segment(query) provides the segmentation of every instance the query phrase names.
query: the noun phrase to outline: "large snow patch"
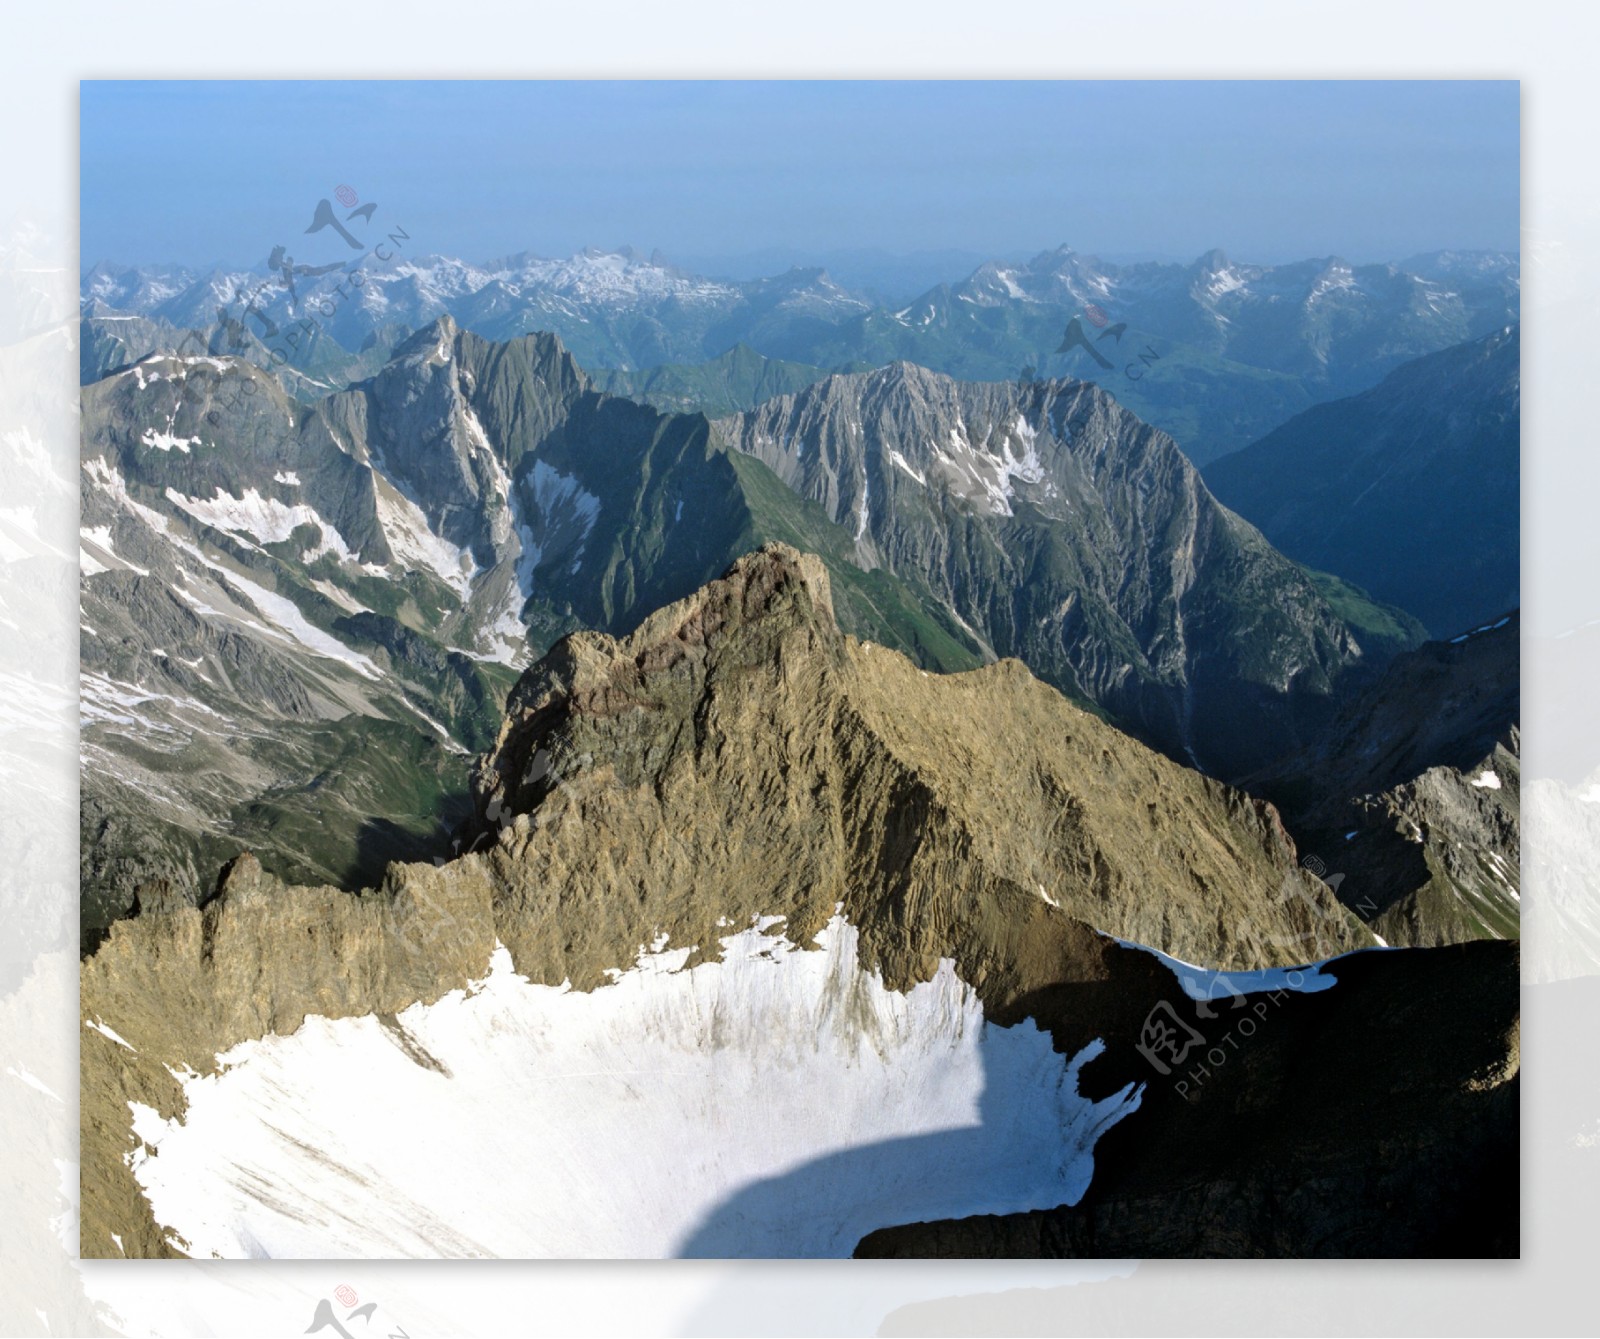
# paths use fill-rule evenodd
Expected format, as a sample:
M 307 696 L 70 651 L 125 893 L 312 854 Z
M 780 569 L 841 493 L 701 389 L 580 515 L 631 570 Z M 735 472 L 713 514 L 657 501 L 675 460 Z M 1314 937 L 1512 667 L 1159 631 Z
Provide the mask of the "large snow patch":
M 637 964 L 594 993 L 530 984 L 499 948 L 482 983 L 401 1013 L 394 1027 L 374 1018 L 310 1019 L 293 1035 L 243 1043 L 224 1054 L 219 1074 L 183 1076 L 188 1110 L 173 1122 L 134 1106 L 139 1148 L 128 1157 L 160 1223 L 198 1257 L 466 1257 L 847 1256 L 865 1233 L 894 1223 L 1073 1204 L 1088 1187 L 1096 1138 L 1139 1104 L 1131 1087 L 1097 1103 L 1079 1095 L 1078 1069 L 1101 1050 L 1097 1042 L 1069 1062 L 1031 1022 L 1009 1029 L 986 1024 L 977 998 L 946 959 L 932 980 L 899 994 L 859 968 L 856 930 L 836 916 L 809 952 L 796 948 L 765 919 L 723 940 L 724 960 L 683 969 L 691 949 L 641 948 Z

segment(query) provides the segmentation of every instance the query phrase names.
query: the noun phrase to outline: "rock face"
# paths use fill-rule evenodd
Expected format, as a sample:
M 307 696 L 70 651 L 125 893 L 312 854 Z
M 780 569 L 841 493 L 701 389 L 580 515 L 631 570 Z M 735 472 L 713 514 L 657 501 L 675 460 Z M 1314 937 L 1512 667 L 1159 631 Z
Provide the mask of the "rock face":
M 1418 617 L 1438 639 L 1458 635 L 1519 605 L 1520 327 L 1512 323 L 1477 339 L 1417 359 L 1391 372 L 1380 384 L 1356 396 L 1308 408 L 1251 446 L 1206 466 L 1205 479 L 1220 499 L 1258 526 L 1276 547 L 1295 560 L 1336 575 Z
M 1376 684 L 1345 707 L 1316 745 L 1247 784 L 1279 805 L 1302 850 L 1317 855 L 1341 899 L 1391 945 L 1430 946 L 1486 937 L 1515 939 L 1520 931 L 1520 618 L 1515 612 L 1449 642 L 1432 642 L 1396 658 Z
M 833 619 L 826 571 L 814 558 L 774 545 L 736 564 L 724 578 L 653 615 L 624 641 L 582 632 L 565 639 L 514 690 L 498 742 L 475 769 L 476 834 L 503 885 L 513 957 L 550 977 L 597 985 L 616 948 L 669 930 L 675 942 L 713 942 L 717 914 L 742 922 L 780 907 L 803 940 L 822 927 L 837 904 L 862 931 L 864 959 L 893 987 L 924 978 L 939 955 L 954 956 L 981 989 L 996 972 L 1023 981 L 1018 954 L 1031 954 L 1029 926 L 1054 920 L 1053 911 L 1188 960 L 1247 970 L 1295 960 L 1270 937 L 1320 927 L 1333 902 L 1318 881 L 1295 873 L 1293 851 L 1272 808 L 1157 756 L 1064 700 L 1014 660 L 955 676 L 930 676 L 896 653 L 841 635 Z M 1329 926 L 1329 953 L 1370 943 L 1352 922 Z M 1285 880 L 1321 902 L 1284 896 Z M 720 890 L 714 907 L 697 890 L 707 882 Z
M 185 1073 L 215 1074 L 220 1053 L 249 1039 L 293 1034 L 309 1016 L 384 1019 L 482 978 L 497 940 L 530 983 L 602 992 L 652 944 L 683 945 L 682 971 L 715 960 L 725 928 L 781 917 L 788 943 L 805 948 L 837 914 L 859 940 L 860 979 L 901 993 L 952 969 L 997 1025 L 1035 1021 L 1071 1056 L 1114 1027 L 1122 1038 L 1175 981 L 1156 956 L 1110 937 L 1142 941 L 1186 960 L 1242 970 L 1325 956 L 1372 941 L 1319 882 L 1295 868 L 1293 848 L 1270 806 L 1169 762 L 1073 706 L 1011 661 L 944 678 L 838 630 L 823 564 L 779 545 L 739 561 L 721 580 L 649 617 L 629 638 L 574 633 L 522 678 L 495 744 L 473 770 L 474 818 L 460 856 L 443 864 L 392 865 L 380 886 L 358 893 L 284 885 L 247 854 L 233 862 L 201 905 L 156 891 L 83 962 L 83 1251 L 160 1255 L 180 1248 L 154 1221 L 130 1165 L 146 1155 L 129 1126 L 129 1104 L 164 1122 L 183 1110 Z M 1084 1074 L 1093 1101 L 1109 1091 L 1092 1065 Z
M 1081 702 L 1093 702 L 1153 746 L 1231 780 L 1308 740 L 1332 711 L 1336 689 L 1369 673 L 1417 634 L 1351 591 L 1338 614 L 1315 579 L 1272 549 L 1257 531 L 1217 503 L 1171 438 L 1141 422 L 1103 391 L 1085 382 L 963 383 L 902 363 L 876 372 L 836 377 L 715 425 L 729 447 L 755 457 L 855 536 L 858 561 L 916 579 L 997 655 L 1020 657 L 1040 676 Z
M 1044 1212 L 911 1224 L 870 1234 L 856 1250 L 860 1257 L 1515 1257 L 1518 1253 L 1518 950 L 1515 944 L 1485 942 L 1402 954 L 1363 954 L 1335 964 L 1340 986 L 1322 993 L 1255 1001 L 1236 1015 L 1220 1004 L 1215 1022 L 1196 1021 L 1212 1042 L 1179 1077 L 1150 1080 L 1139 1111 L 1110 1131 L 1097 1148 L 1096 1178 L 1081 1203 Z M 1108 1064 L 1102 1082 L 1122 1076 Z M 1128 1053 L 1108 1041 L 1108 1056 Z
M 152 907 L 114 925 L 107 939 L 82 966 L 81 1229 L 84 1255 L 164 1257 L 182 1253 L 157 1226 L 128 1164 L 139 1144 L 130 1131 L 130 1103 L 169 1117 L 184 1110 L 179 1075 L 189 1068 L 214 1072 L 217 1055 L 243 1039 L 293 1033 L 309 1015 L 336 1017 L 394 1014 L 412 1003 L 437 999 L 482 974 L 494 942 L 491 889 L 478 860 L 472 857 L 441 871 L 429 865 L 395 866 L 381 887 L 356 896 L 331 887 L 285 886 L 247 852 L 227 866 L 203 906 Z

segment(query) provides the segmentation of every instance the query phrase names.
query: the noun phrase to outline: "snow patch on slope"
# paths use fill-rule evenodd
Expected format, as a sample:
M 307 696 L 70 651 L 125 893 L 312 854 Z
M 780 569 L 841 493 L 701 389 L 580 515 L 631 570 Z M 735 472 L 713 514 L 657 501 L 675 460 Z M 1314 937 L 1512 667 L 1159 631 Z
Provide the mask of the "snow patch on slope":
M 509 538 L 514 520 L 510 503 L 513 483 L 490 443 L 486 433 L 470 406 L 464 406 L 463 411 L 466 434 L 472 454 L 482 462 L 482 473 L 487 479 L 488 491 L 494 500 L 489 506 L 491 521 L 491 542 L 498 546 Z
M 163 431 L 148 427 L 141 438 L 142 445 L 154 449 L 170 452 L 175 450 L 185 454 L 189 453 L 192 446 L 203 445 L 199 436 L 179 437 L 170 431 L 171 425 L 169 420 L 169 430 Z
M 477 659 L 490 660 L 519 668 L 524 666 L 532 659 L 533 653 L 528 638 L 528 627 L 522 622 L 521 611 L 526 597 L 524 579 L 527 587 L 531 589 L 531 573 L 539 558 L 536 548 L 530 555 L 525 551 L 516 559 L 514 579 L 508 583 L 504 594 L 491 611 L 490 617 L 480 632 L 477 640 L 478 650 L 467 652 Z
M 1020 412 L 1002 431 L 997 451 L 987 449 L 987 438 L 982 446 L 975 447 L 964 434 L 964 426 L 950 429 L 948 446 L 938 442 L 930 443 L 934 465 L 942 469 L 946 483 L 952 492 L 971 501 L 983 503 L 991 514 L 1012 516 L 1016 482 L 1035 484 L 1046 482 L 1047 473 L 1037 448 L 1037 430 Z M 1047 484 L 1047 494 L 1054 487 Z
M 724 959 L 683 970 L 689 948 L 641 947 L 635 965 L 592 994 L 529 983 L 498 948 L 483 982 L 403 1012 L 389 1029 L 376 1018 L 308 1019 L 296 1034 L 243 1043 L 223 1055 L 219 1074 L 183 1077 L 188 1111 L 168 1122 L 146 1108 L 132 1111 L 140 1145 L 127 1158 L 157 1218 L 202 1257 L 655 1257 L 686 1254 L 847 1257 L 864 1233 L 893 1223 L 1077 1203 L 1089 1184 L 1095 1140 L 1140 1103 L 1132 1085 L 1097 1103 L 1078 1093 L 1078 1070 L 1102 1049 L 1096 1042 L 1068 1064 L 1031 1022 L 1007 1029 L 985 1024 L 977 997 L 944 960 L 932 980 L 899 994 L 859 968 L 856 931 L 837 915 L 807 952 L 771 931 L 773 917 L 723 939 Z
M 354 556 L 342 535 L 310 506 L 302 503 L 287 504 L 276 498 L 265 497 L 255 488 L 247 488 L 241 498 L 226 494 L 219 485 L 212 500 L 188 497 L 169 487 L 165 496 L 176 506 L 207 525 L 231 534 L 250 536 L 260 543 L 279 543 L 288 540 L 295 530 L 305 525 L 315 526 L 321 535 L 320 541 L 301 556 L 303 561 L 310 562 L 325 553 L 332 553 L 347 561 Z
M 388 477 L 374 469 L 374 479 L 377 517 L 391 551 L 402 565 L 432 571 L 464 601 L 467 597 L 478 568 L 470 553 L 433 532 L 423 509 L 398 489 Z
M 108 1026 L 97 1019 L 84 1019 L 84 1026 L 93 1029 L 118 1045 L 130 1051 L 135 1051 L 134 1047 L 116 1032 Z
M 1171 956 L 1147 945 L 1109 935 L 1123 948 L 1136 949 L 1156 957 L 1172 972 L 1186 995 L 1193 1000 L 1206 1001 L 1229 999 L 1236 995 L 1291 990 L 1304 993 L 1316 993 L 1337 985 L 1337 978 L 1321 970 L 1338 959 L 1332 958 L 1301 966 L 1226 972 L 1202 967 Z
M 168 527 L 166 518 L 153 509 L 135 501 L 129 493 L 125 479 L 118 470 L 103 457 L 94 457 L 85 461 L 82 468 L 95 487 L 108 494 L 116 504 L 129 514 L 138 518 L 159 534 L 167 535 Z
M 149 575 L 148 569 L 138 566 L 117 553 L 113 546 L 111 525 L 80 528 L 80 567 L 82 575 L 89 576 L 114 569 L 108 564 L 113 563 L 142 575 Z
M 534 505 L 547 526 L 559 520 L 568 519 L 580 527 L 582 537 L 586 537 L 599 514 L 599 499 L 583 489 L 575 478 L 562 474 L 543 460 L 535 460 L 529 476 L 533 491 Z
M 891 448 L 889 452 L 891 463 L 915 480 L 918 484 L 926 486 L 926 478 L 924 473 L 913 467 L 899 451 Z
M 182 546 L 244 596 L 250 605 L 267 621 L 267 626 L 245 619 L 245 625 L 279 641 L 294 643 L 320 657 L 341 662 L 367 679 L 376 680 L 382 677 L 379 667 L 367 657 L 350 649 L 331 635 L 309 621 L 294 602 L 205 557 L 197 551 Z M 225 617 L 221 612 L 206 605 L 182 587 L 174 586 L 171 590 L 202 615 Z
M 521 550 L 516 565 L 517 582 L 524 601 L 534 595 L 534 573 L 548 554 L 558 555 L 579 550 L 592 531 L 600 510 L 599 499 L 585 490 L 576 478 L 563 474 L 543 460 L 535 460 L 530 470 L 523 476 L 521 488 L 510 490 L 512 517 Z M 581 553 L 571 569 L 576 571 Z

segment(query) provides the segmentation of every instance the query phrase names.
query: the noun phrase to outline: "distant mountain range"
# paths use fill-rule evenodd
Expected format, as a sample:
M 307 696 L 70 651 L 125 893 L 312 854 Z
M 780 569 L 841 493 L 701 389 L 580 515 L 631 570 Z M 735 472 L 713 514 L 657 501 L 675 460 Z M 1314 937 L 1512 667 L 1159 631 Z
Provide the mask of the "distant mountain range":
M 212 855 L 246 843 L 287 877 L 349 883 L 377 878 L 387 860 L 441 850 L 465 803 L 463 755 L 482 749 L 512 675 L 578 627 L 620 633 L 761 543 L 778 539 L 819 555 L 830 571 L 838 619 L 849 630 L 943 671 L 1017 655 L 1063 691 L 1173 756 L 1237 776 L 1310 739 L 1337 703 L 1423 634 L 1406 616 L 1283 559 L 1254 529 L 1218 505 L 1173 442 L 1086 382 L 964 383 L 909 365 L 839 376 L 714 423 L 599 393 L 554 335 L 490 342 L 442 318 L 407 339 L 377 374 L 306 406 L 248 361 L 216 355 L 152 356 L 83 390 L 84 884 L 89 925 L 124 911 L 152 877 L 198 893 Z
M 1331 257 L 1276 266 L 1237 264 L 1215 250 L 1191 264 L 1109 265 L 1062 247 L 1020 265 L 986 262 L 961 281 L 937 285 L 902 307 L 885 306 L 812 268 L 751 280 L 719 280 L 678 270 L 658 256 L 588 250 L 561 261 L 521 255 L 481 265 L 431 255 L 368 261 L 357 288 L 342 273 L 299 278 L 292 296 L 281 275 L 261 270 L 199 273 L 179 267 L 95 265 L 82 277 L 82 312 L 94 333 L 85 339 L 85 380 L 158 349 L 170 331 L 201 331 L 201 342 L 308 378 L 303 397 L 315 398 L 375 369 L 360 359 L 377 347 L 380 356 L 441 314 L 492 340 L 538 331 L 555 332 L 584 367 L 629 372 L 717 360 L 741 343 L 767 358 L 827 371 L 904 360 L 966 380 L 1006 380 L 1033 375 L 1095 378 L 1145 420 L 1169 432 L 1198 465 L 1243 447 L 1311 404 L 1363 390 L 1409 359 L 1479 336 L 1519 319 L 1520 267 L 1515 255 L 1437 252 L 1394 265 L 1350 265 Z M 718 411 L 755 407 L 719 399 L 691 406 Z M 1075 317 L 1082 340 L 1064 339 Z M 134 316 L 155 324 L 115 328 Z

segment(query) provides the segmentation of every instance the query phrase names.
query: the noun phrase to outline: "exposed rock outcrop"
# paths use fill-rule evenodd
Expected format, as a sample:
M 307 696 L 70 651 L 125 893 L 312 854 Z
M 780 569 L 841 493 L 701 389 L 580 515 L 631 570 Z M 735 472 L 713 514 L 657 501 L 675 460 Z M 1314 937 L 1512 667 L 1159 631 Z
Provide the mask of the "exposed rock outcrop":
M 1314 854 L 1342 900 L 1390 945 L 1428 947 L 1479 938 L 1516 938 L 1520 931 L 1521 771 L 1519 616 L 1514 612 L 1449 642 L 1432 642 L 1396 658 L 1372 687 L 1345 707 L 1316 744 L 1246 785 L 1279 805 L 1302 850 Z
M 1108 1133 L 1097 1148 L 1096 1177 L 1080 1204 L 1042 1212 L 909 1225 L 870 1234 L 857 1249 L 861 1257 L 1349 1257 L 1502 1257 L 1518 1255 L 1518 952 L 1516 944 L 1483 942 L 1400 954 L 1361 954 L 1336 964 L 1339 986 L 1321 993 L 1259 997 L 1238 1015 L 1219 1003 L 1215 1022 L 1199 1022 L 1215 1045 L 1196 1052 L 1189 1066 L 1167 1080 L 1152 1078 L 1139 1111 Z M 1130 1049 L 1110 1039 L 1100 1082 L 1131 1075 Z

